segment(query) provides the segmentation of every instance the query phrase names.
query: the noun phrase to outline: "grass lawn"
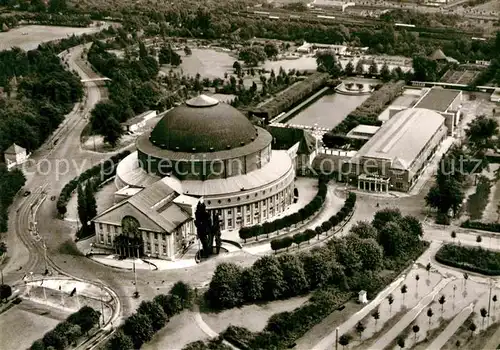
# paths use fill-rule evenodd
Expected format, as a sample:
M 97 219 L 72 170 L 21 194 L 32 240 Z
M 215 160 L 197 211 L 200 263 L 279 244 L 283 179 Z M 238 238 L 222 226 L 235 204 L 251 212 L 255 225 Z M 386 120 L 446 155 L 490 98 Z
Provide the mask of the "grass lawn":
M 48 331 L 54 328 L 64 317 L 55 318 L 53 315 L 49 315 L 47 310 L 38 310 L 34 307 L 29 311 L 25 305 L 22 304 L 26 301 L 12 308 L 0 316 L 0 324 L 2 344 L 1 349 L 28 349 L 34 341 L 42 337 Z
M 253 332 L 258 332 L 264 329 L 269 318 L 274 314 L 293 310 L 299 307 L 307 301 L 309 297 L 307 295 L 302 297 L 296 297 L 285 300 L 280 300 L 267 303 L 245 305 L 240 308 L 233 308 L 217 313 L 202 313 L 203 320 L 216 332 L 221 332 L 231 325 L 244 327 Z

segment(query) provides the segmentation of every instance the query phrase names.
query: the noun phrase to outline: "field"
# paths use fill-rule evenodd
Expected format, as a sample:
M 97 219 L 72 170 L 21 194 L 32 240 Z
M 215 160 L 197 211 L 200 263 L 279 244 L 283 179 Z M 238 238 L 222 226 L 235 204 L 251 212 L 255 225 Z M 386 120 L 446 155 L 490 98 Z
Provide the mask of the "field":
M 18 47 L 25 50 L 29 50 L 36 49 L 40 43 L 41 43 L 64 38 L 74 34 L 77 35 L 88 34 L 97 32 L 103 29 L 105 27 L 93 26 L 84 28 L 74 27 L 65 27 L 36 25 L 31 25 L 29 26 L 25 26 L 14 28 L 7 32 L 0 32 L 0 51 L 9 49 L 13 47 Z
M 442 78 L 441 77 L 441 82 L 448 83 L 459 84 L 463 84 L 467 85 L 474 81 L 474 80 L 477 76 L 479 73 L 479 71 L 469 70 L 448 70 Z

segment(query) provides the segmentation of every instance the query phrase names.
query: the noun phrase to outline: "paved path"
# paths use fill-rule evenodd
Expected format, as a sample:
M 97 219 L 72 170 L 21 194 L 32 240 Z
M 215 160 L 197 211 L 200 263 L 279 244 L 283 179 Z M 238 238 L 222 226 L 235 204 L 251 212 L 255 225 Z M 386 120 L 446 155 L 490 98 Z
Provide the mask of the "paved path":
M 203 320 L 199 311 L 199 307 L 197 304 L 195 307 L 194 313 L 195 311 L 194 318 L 196 323 L 201 330 L 207 335 L 211 338 L 215 338 L 219 336 L 219 334 L 210 328 L 210 326 L 204 321 Z M 223 340 L 223 343 L 227 346 L 228 346 L 234 350 L 240 350 L 237 348 L 233 345 L 225 340 Z
M 398 336 L 402 332 L 414 321 L 424 308 L 428 306 L 432 302 L 434 298 L 452 279 L 442 279 L 438 284 L 432 291 L 423 298 L 420 301 L 415 307 L 406 313 L 398 323 L 387 332 L 381 336 L 378 340 L 372 347 L 372 349 L 384 349 L 392 343 Z
M 464 308 L 460 313 L 456 315 L 453 319 L 441 333 L 434 340 L 427 349 L 430 350 L 438 350 L 442 348 L 447 342 L 451 336 L 455 333 L 474 310 L 474 303 L 471 304 Z
M 378 307 L 381 302 L 398 287 L 405 279 L 407 275 L 402 275 L 376 296 L 377 297 L 362 309 L 349 318 L 348 320 L 338 327 L 339 329 L 339 336 L 353 328 L 356 324 L 364 318 L 373 310 Z M 335 343 L 336 339 L 336 332 L 335 330 L 323 339 L 313 347 L 313 350 L 331 349 Z

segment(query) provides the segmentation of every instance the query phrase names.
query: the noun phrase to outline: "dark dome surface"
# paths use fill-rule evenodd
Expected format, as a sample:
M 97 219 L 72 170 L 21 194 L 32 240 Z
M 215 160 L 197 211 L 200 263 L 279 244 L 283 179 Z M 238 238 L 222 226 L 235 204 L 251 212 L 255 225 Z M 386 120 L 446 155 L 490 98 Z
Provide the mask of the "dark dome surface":
M 168 112 L 164 116 L 157 124 L 150 135 L 150 142 L 157 147 L 173 151 L 198 153 L 220 151 L 240 147 L 249 143 L 256 138 L 256 129 L 242 113 L 230 105 L 204 95 L 186 101 L 185 105 L 178 106 Z

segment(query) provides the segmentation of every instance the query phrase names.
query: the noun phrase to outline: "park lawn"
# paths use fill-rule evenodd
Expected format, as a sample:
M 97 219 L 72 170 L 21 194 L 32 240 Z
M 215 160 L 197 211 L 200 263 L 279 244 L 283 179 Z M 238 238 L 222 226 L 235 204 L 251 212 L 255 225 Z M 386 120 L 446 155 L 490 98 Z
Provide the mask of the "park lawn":
M 293 310 L 303 305 L 309 298 L 309 296 L 301 296 L 292 298 L 284 300 L 279 300 L 266 303 L 252 304 L 245 305 L 241 307 L 228 309 L 217 313 L 203 313 L 202 316 L 203 320 L 215 331 L 219 333 L 221 332 L 231 325 L 244 327 L 253 332 L 258 332 L 263 330 L 267 323 L 269 318 L 274 314 Z

